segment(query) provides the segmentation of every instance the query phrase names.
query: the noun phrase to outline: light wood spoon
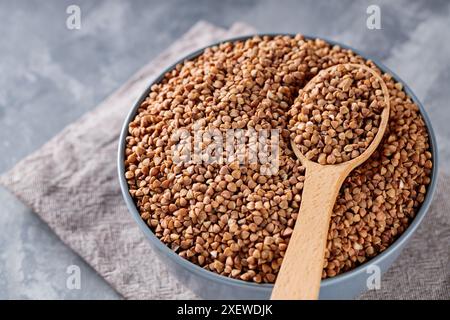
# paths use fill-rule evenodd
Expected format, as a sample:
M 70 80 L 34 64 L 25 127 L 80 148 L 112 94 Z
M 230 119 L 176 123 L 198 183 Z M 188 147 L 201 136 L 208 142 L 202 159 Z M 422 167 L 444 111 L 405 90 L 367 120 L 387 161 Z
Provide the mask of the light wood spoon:
M 389 92 L 383 79 L 373 70 L 367 66 L 356 64 L 345 64 L 353 68 L 362 68 L 368 71 L 379 81 L 385 100 L 386 105 L 381 115 L 381 122 L 376 135 L 366 150 L 359 156 L 349 161 L 333 165 L 322 165 L 307 159 L 300 151 L 295 143 L 291 141 L 292 149 L 305 168 L 306 173 L 302 195 L 301 205 L 295 226 L 292 235 L 273 289 L 271 299 L 304 299 L 311 300 L 318 299 L 324 262 L 327 239 L 331 215 L 339 190 L 345 179 L 352 170 L 367 160 L 376 149 L 382 139 L 388 122 L 390 106 L 389 101 Z M 305 90 L 315 83 L 315 79 L 320 73 L 305 86 Z M 323 72 L 328 72 L 340 65 L 323 70 Z

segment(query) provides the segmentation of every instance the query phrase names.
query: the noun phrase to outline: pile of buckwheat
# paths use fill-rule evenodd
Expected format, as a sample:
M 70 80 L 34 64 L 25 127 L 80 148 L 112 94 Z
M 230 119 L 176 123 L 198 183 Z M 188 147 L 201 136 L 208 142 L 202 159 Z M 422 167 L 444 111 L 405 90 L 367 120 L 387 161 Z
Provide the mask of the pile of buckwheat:
M 376 66 L 351 52 L 320 40 L 307 40 L 301 35 L 294 36 L 254 37 L 245 41 L 229 42 L 207 49 L 197 58 L 178 65 L 159 83 L 154 85 L 147 99 L 142 103 L 129 127 L 129 134 L 126 140 L 126 176 L 131 194 L 141 215 L 158 238 L 181 256 L 206 269 L 228 277 L 257 282 L 274 283 L 289 241 L 300 205 L 305 171 L 291 150 L 289 123 L 295 115 L 304 114 L 318 125 L 327 125 L 327 121 L 298 108 L 296 112 L 290 111 L 295 102 L 302 98 L 298 91 L 322 69 L 341 63 L 361 63 L 377 70 Z M 407 228 L 424 199 L 431 172 L 432 162 L 427 131 L 418 108 L 389 74 L 382 74 L 389 91 L 391 108 L 389 124 L 380 146 L 367 161 L 352 172 L 342 186 L 332 215 L 322 278 L 331 277 L 355 267 L 382 252 Z M 260 175 L 260 165 L 253 163 L 245 165 L 234 162 L 204 164 L 175 162 L 170 151 L 175 143 L 171 136 L 178 128 L 192 130 L 195 122 L 196 127 L 217 129 L 224 133 L 228 129 L 281 129 L 279 169 L 271 175 Z M 318 135 L 324 145 L 320 153 L 313 155 L 319 160 L 323 150 L 326 155 L 331 143 L 335 158 L 326 163 L 340 162 L 353 157 L 365 147 L 359 144 L 376 131 L 376 112 L 361 116 L 367 121 L 362 136 L 347 123 L 349 119 L 346 115 L 356 108 L 363 114 L 372 97 L 360 97 L 364 105 L 347 106 L 348 112 L 337 103 L 340 109 L 326 110 L 340 119 L 335 129 L 337 138 Z M 342 140 L 355 143 L 351 150 L 339 149 Z M 306 137 L 312 144 L 313 135 Z M 366 74 L 360 81 L 367 81 Z
M 378 79 L 368 71 L 362 68 L 355 68 L 348 65 L 339 65 L 339 67 L 321 71 L 306 88 L 300 90 L 299 94 L 288 114 L 290 118 L 289 127 L 291 134 L 291 138 L 305 157 L 321 164 L 333 164 L 348 161 L 357 157 L 366 150 L 371 143 L 378 131 L 381 119 L 381 113 L 385 105 L 385 98 Z

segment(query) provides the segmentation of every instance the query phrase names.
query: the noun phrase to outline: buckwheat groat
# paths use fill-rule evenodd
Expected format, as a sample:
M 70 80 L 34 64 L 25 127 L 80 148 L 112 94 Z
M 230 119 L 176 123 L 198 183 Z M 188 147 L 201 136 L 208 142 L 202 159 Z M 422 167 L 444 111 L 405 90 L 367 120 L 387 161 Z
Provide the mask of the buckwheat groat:
M 368 71 L 362 68 L 355 68 L 348 65 L 340 65 L 339 67 L 321 71 L 313 80 L 307 88 L 301 89 L 299 95 L 289 113 L 290 117 L 289 126 L 291 133 L 291 138 L 298 146 L 307 159 L 315 161 L 321 164 L 333 164 L 348 161 L 357 157 L 366 150 L 371 143 L 377 132 L 381 119 L 381 113 L 385 105 L 385 99 L 378 80 Z
M 321 70 L 333 65 L 344 63 L 361 63 L 376 69 L 375 65 L 349 51 L 319 40 L 308 40 L 298 36 L 257 37 L 210 48 L 196 58 L 178 65 L 154 86 L 129 126 L 129 134 L 126 140 L 126 176 L 130 192 L 142 217 L 160 240 L 181 256 L 206 269 L 228 277 L 257 282 L 274 282 L 288 244 L 300 205 L 305 171 L 290 149 L 289 111 L 299 95 L 299 90 Z M 389 124 L 383 140 L 376 152 L 361 166 L 352 172 L 342 187 L 335 206 L 329 231 L 323 277 L 331 277 L 355 267 L 386 249 L 408 226 L 424 199 L 431 171 L 432 163 L 428 135 L 418 108 L 389 75 L 383 75 L 390 93 L 391 107 Z M 278 170 L 271 175 L 260 174 L 260 165 L 234 162 L 214 163 L 176 163 L 170 151 L 175 142 L 171 137 L 178 128 L 193 132 L 194 125 L 201 129 L 217 129 L 224 134 L 228 128 L 261 130 L 280 129 L 280 154 Z M 361 140 L 352 151 L 340 150 L 342 160 L 364 147 L 358 145 L 369 135 L 359 135 Z M 342 127 L 348 116 L 340 107 L 333 111 L 342 115 Z M 372 133 L 376 118 L 362 128 Z M 339 134 L 346 133 L 347 129 L 334 136 L 340 146 Z M 344 136 L 353 142 L 355 137 Z M 352 105 L 346 107 L 352 112 Z M 357 110 L 362 113 L 362 106 Z

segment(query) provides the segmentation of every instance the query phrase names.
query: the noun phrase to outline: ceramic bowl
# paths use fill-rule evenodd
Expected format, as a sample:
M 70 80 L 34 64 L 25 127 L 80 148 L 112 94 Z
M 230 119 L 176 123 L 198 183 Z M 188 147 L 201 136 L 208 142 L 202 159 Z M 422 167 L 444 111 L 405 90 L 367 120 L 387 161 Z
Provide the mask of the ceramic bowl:
M 148 95 L 153 84 L 161 81 L 165 74 L 181 62 L 195 58 L 203 52 L 205 48 L 217 45 L 227 41 L 241 41 L 254 36 L 253 35 L 220 41 L 198 50 L 184 57 L 162 72 L 148 87 L 134 104 L 124 122 L 120 136 L 118 154 L 118 173 L 122 194 L 129 211 L 144 234 L 152 248 L 182 284 L 186 286 L 199 296 L 208 299 L 270 299 L 273 284 L 260 284 L 229 278 L 204 269 L 179 256 L 157 238 L 141 217 L 132 198 L 129 193 L 124 173 L 125 141 L 128 131 L 128 125 L 135 116 L 140 105 Z M 428 130 L 430 142 L 430 148 L 433 158 L 433 166 L 431 180 L 425 199 L 415 218 L 405 232 L 392 244 L 386 250 L 369 261 L 349 271 L 328 279 L 322 280 L 320 291 L 320 299 L 353 299 L 368 289 L 367 283 L 370 276 L 379 270 L 382 274 L 391 266 L 408 242 L 426 215 L 429 208 L 436 188 L 438 157 L 436 138 L 429 118 L 423 106 L 405 82 L 388 68 L 371 57 L 353 48 L 337 42 L 323 39 L 332 45 L 337 45 L 350 50 L 363 57 L 372 60 L 382 70 L 390 74 L 399 82 L 403 84 L 405 91 L 419 107 Z M 269 35 L 274 36 L 279 34 L 260 34 L 259 36 Z

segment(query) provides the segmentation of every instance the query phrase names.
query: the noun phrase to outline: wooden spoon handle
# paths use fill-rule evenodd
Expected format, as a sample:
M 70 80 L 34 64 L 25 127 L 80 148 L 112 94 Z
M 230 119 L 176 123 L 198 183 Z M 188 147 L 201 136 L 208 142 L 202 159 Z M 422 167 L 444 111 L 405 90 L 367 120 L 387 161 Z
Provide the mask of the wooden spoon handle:
M 286 299 L 303 299 L 310 300 L 318 298 L 322 273 L 329 226 L 331 214 L 340 188 L 345 178 L 351 169 L 343 166 L 323 166 L 309 162 L 306 171 L 305 181 L 303 189 L 301 206 L 293 232 L 272 292 L 271 300 Z

